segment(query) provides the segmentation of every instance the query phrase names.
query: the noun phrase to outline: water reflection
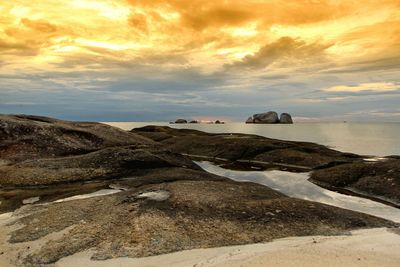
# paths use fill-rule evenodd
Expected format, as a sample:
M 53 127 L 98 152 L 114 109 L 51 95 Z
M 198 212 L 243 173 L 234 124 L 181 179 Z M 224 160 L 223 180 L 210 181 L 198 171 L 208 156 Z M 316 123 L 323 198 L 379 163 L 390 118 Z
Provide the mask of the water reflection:
M 224 169 L 209 162 L 195 162 L 206 171 L 238 181 L 249 181 L 265 185 L 271 188 L 291 197 L 313 201 L 364 213 L 391 220 L 400 223 L 400 209 L 385 205 L 371 200 L 358 197 L 345 195 L 322 188 L 308 181 L 309 173 L 294 173 L 274 170 L 272 171 L 253 171 L 249 172 L 243 171 L 237 171 Z

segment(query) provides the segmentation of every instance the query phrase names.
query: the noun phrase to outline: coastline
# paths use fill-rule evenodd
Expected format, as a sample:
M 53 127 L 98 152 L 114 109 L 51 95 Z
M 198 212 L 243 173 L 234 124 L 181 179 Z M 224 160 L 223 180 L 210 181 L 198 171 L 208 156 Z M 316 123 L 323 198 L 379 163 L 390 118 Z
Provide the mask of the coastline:
M 0 216 L 0 247 L 0 264 L 7 266 L 141 266 L 259 266 L 267 261 L 272 265 L 285 260 L 289 267 L 301 255 L 300 262 L 310 266 L 309 262 L 321 263 L 312 255 L 324 255 L 323 259 L 337 264 L 331 252 L 338 250 L 346 265 L 353 266 L 355 258 L 360 253 L 374 265 L 385 257 L 384 267 L 399 259 L 389 247 L 399 247 L 398 235 L 385 229 L 400 225 L 387 218 L 342 207 L 335 207 L 317 199 L 301 198 L 281 192 L 272 184 L 257 183 L 256 180 L 239 181 L 207 171 L 193 161 L 192 155 L 239 163 L 264 164 L 262 169 L 276 170 L 302 167 L 303 171 L 333 168 L 337 165 L 350 164 L 381 166 L 382 162 L 365 163 L 363 156 L 337 151 L 316 143 L 287 141 L 252 135 L 227 133 L 215 134 L 193 130 L 179 130 L 168 127 L 150 126 L 126 131 L 102 124 L 64 121 L 50 118 L 20 115 L 3 117 L 6 127 L 3 135 L 8 144 L 2 155 L 6 163 L 0 166 L 2 184 L 18 187 L 44 186 L 43 197 L 35 191 L 27 193 L 27 197 L 16 199 L 26 205 L 10 214 Z M 106 195 L 90 194 L 88 199 L 82 192 L 71 198 L 70 187 L 62 198 L 72 201 L 59 201 L 48 195 L 48 188 L 61 182 L 88 184 L 98 180 L 107 181 L 103 186 L 124 190 Z M 375 258 L 369 258 L 376 246 L 384 247 L 388 257 L 378 253 Z M 363 251 L 354 251 L 355 242 L 371 244 Z M 357 239 L 358 232 L 349 232 L 369 228 L 379 232 L 366 232 Z M 393 176 L 397 173 L 396 158 L 387 162 L 393 165 Z M 15 192 L 8 192 L 1 200 L 6 199 Z M 384 166 L 379 174 L 386 175 Z M 303 249 L 292 252 L 291 247 Z M 50 205 L 41 205 L 51 199 Z M 321 244 L 320 250 L 315 250 L 317 244 Z M 98 188 L 97 184 L 89 188 Z

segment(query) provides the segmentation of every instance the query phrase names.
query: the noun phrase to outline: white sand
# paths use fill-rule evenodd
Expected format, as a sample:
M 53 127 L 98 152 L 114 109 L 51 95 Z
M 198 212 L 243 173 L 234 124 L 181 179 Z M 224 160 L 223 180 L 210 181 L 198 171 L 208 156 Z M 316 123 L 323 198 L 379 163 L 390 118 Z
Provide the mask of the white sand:
M 236 267 L 286 266 L 353 266 L 400 266 L 400 235 L 383 228 L 353 231 L 351 236 L 333 236 L 327 237 L 319 236 L 297 237 L 280 239 L 269 243 L 204 249 L 199 249 L 143 258 L 119 258 L 103 261 L 90 261 L 91 252 L 83 252 L 65 258 L 56 263 L 56 267 L 72 267 L 76 266 L 91 267 L 106 267 L 110 266 L 121 267 L 148 267 L 152 266 L 197 267 Z

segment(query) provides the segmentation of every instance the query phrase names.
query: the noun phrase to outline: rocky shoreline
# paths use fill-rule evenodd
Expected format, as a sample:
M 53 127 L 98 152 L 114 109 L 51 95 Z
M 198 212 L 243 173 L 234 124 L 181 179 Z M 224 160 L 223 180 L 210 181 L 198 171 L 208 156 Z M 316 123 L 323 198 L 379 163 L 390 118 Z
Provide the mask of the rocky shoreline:
M 6 204 L 7 210 L 21 206 L 10 200 L 22 202 L 25 193 L 31 197 L 35 196 L 31 190 L 42 191 L 41 200 L 53 201 L 74 194 L 81 194 L 80 187 L 89 193 L 111 185 L 123 189 L 113 194 L 61 202 L 41 202 L 25 205 L 14 213 L 3 230 L 1 237 L 9 241 L 4 246 L 18 251 L 18 257 L 12 259 L 14 265 L 27 266 L 39 266 L 53 263 L 64 257 L 90 249 L 95 250 L 92 260 L 103 260 L 118 257 L 141 257 L 191 249 L 265 242 L 288 236 L 323 235 L 336 235 L 356 229 L 379 227 L 397 227 L 396 223 L 368 215 L 309 201 L 292 198 L 265 186 L 249 182 L 238 182 L 206 172 L 192 162 L 192 158 L 198 156 L 217 161 L 224 161 L 227 166 L 240 163 L 245 167 L 254 166 L 265 169 L 277 168 L 298 171 L 313 170 L 316 174 L 343 166 L 363 164 L 363 157 L 357 155 L 335 151 L 313 143 L 284 141 L 243 134 L 212 134 L 186 129 L 179 130 L 167 127 L 151 126 L 135 129 L 129 132 L 99 123 L 65 121 L 42 117 L 21 115 L 0 115 L 0 207 Z M 23 246 L 19 244 L 40 244 L 40 246 Z M 59 195 L 55 196 L 50 193 L 56 188 Z

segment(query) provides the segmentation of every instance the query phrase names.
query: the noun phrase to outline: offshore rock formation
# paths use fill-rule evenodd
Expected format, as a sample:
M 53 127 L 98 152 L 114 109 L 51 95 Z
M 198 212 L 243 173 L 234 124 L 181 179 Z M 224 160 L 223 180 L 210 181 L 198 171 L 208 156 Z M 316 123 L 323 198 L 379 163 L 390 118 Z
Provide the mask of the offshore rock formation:
M 270 112 L 255 114 L 253 116 L 253 123 L 279 123 L 278 113 L 277 115 L 277 113 L 273 111 L 268 111 Z
M 271 124 L 282 123 L 289 124 L 293 123 L 293 121 L 290 114 L 286 113 L 282 113 L 280 117 L 281 118 L 279 118 L 277 113 L 273 111 L 268 111 L 270 112 L 254 114 L 253 116 L 248 118 L 246 121 L 246 123 L 266 124 Z
M 291 115 L 287 113 L 282 113 L 280 116 L 280 123 L 285 124 L 292 124 L 293 122 Z
M 177 119 L 175 122 L 175 123 L 180 124 L 186 124 L 187 122 L 187 120 L 183 119 Z

